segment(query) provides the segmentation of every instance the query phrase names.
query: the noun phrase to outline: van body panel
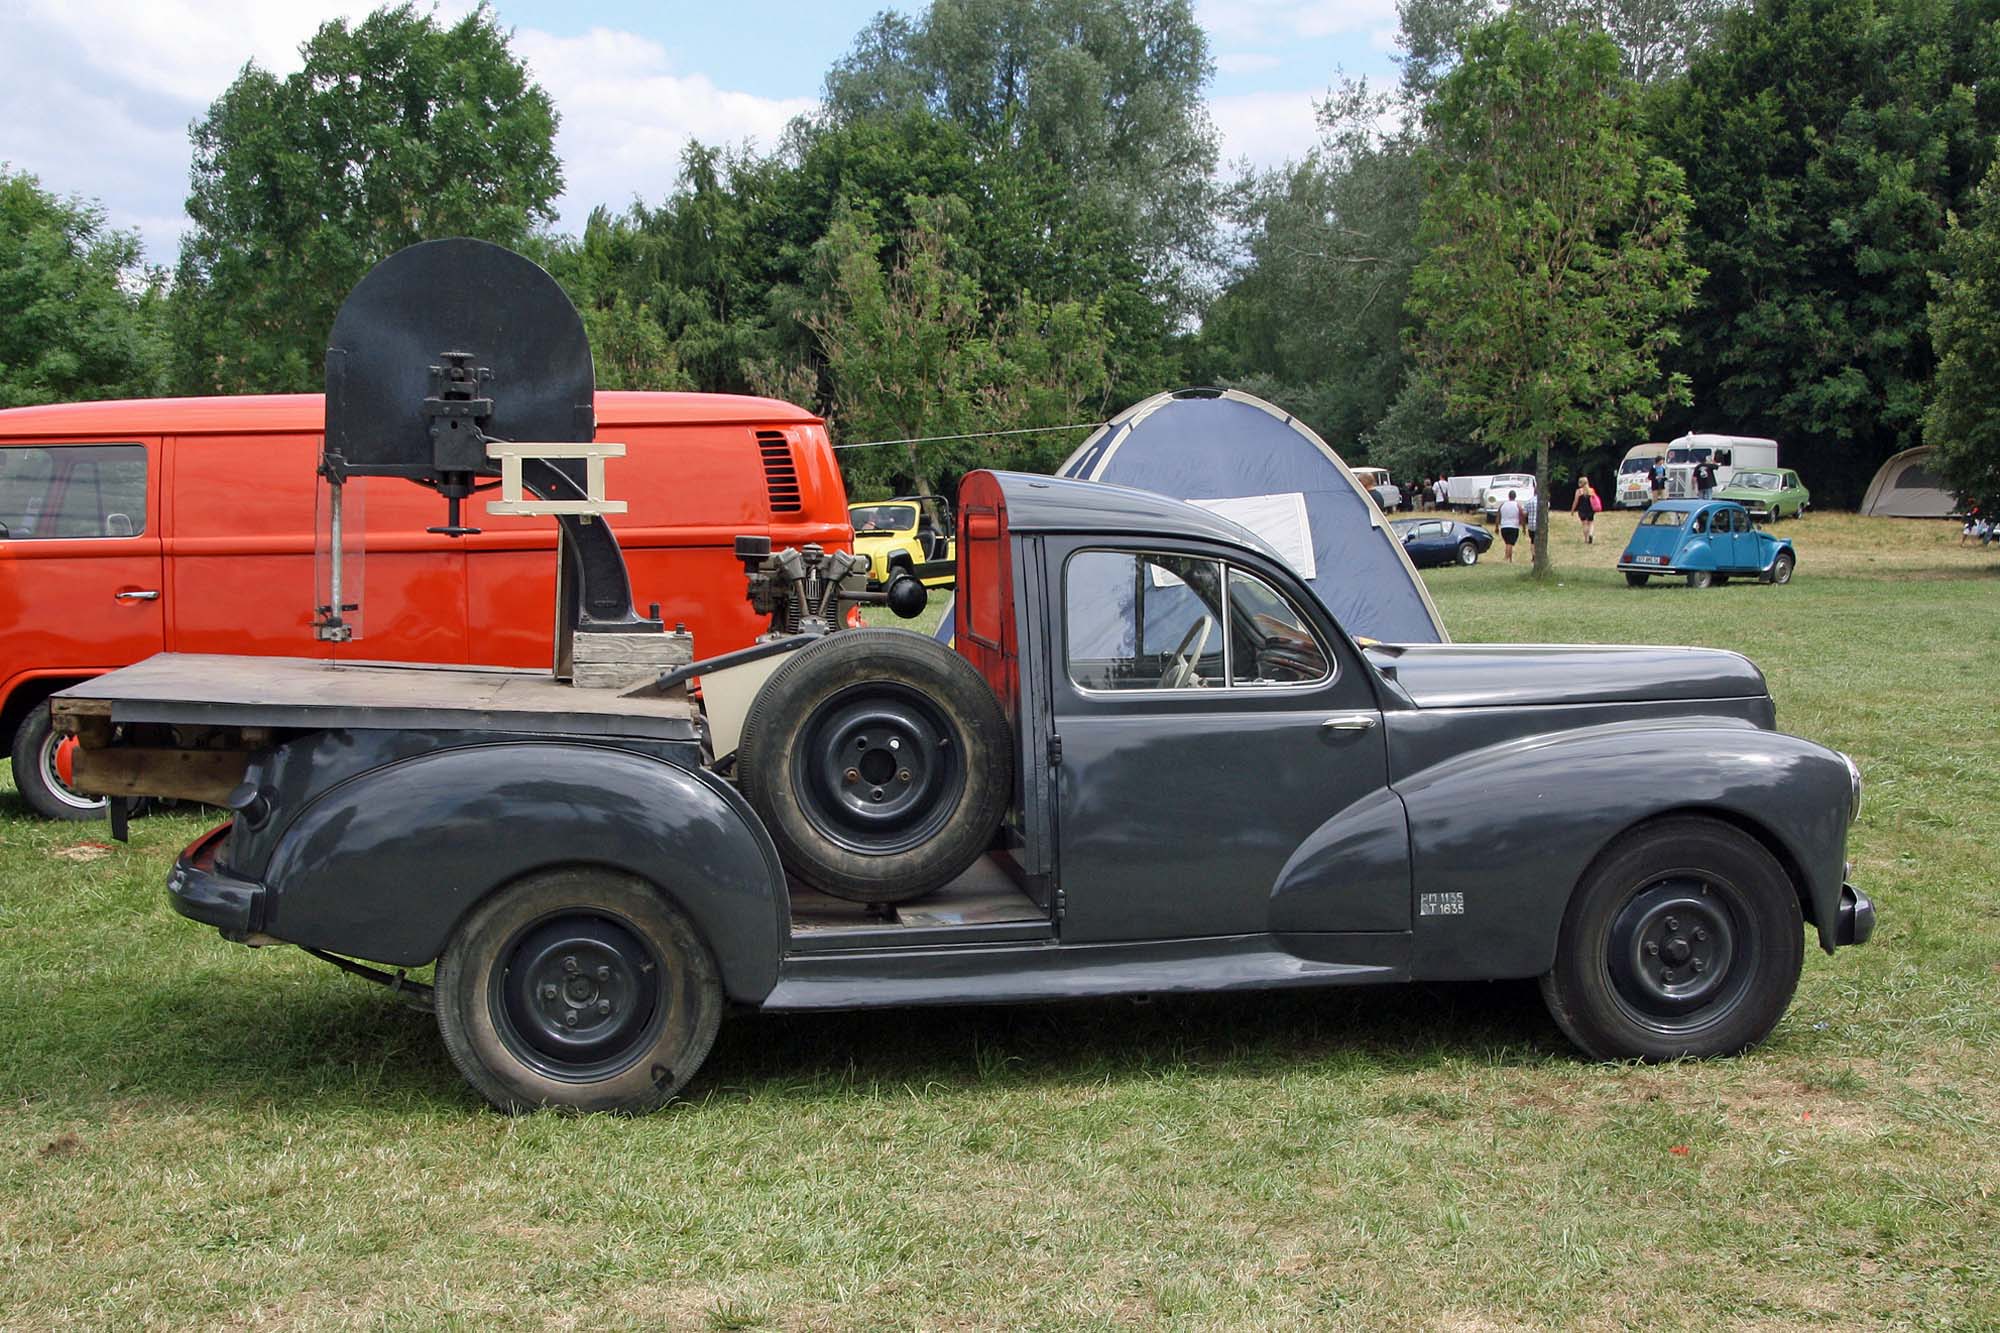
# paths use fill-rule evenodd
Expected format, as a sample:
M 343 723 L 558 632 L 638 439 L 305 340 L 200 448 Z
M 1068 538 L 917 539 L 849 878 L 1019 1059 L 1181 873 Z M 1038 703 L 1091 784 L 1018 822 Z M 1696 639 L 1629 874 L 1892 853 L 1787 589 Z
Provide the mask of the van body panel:
M 0 540 L 0 708 L 36 681 L 76 682 L 162 652 L 316 656 L 329 650 L 312 638 L 318 453 L 325 423 L 321 394 L 54 404 L 0 411 L 0 448 L 118 443 L 146 449 L 146 519 L 132 535 Z M 658 603 L 668 625 L 685 624 L 707 655 L 745 646 L 769 626 L 749 605 L 732 545 L 737 535 L 768 534 L 775 545 L 851 547 L 845 488 L 822 421 L 792 404 L 739 395 L 605 391 L 597 396 L 598 439 L 628 445 L 608 469 L 610 493 L 629 508 L 612 522 L 630 568 L 635 605 Z M 390 478 L 355 479 L 365 530 L 360 635 L 341 657 L 508 666 L 547 666 L 553 648 L 556 525 L 546 518 L 488 515 L 479 496 L 466 517 L 481 533 L 457 540 L 425 531 L 444 521 L 443 503 L 428 488 Z

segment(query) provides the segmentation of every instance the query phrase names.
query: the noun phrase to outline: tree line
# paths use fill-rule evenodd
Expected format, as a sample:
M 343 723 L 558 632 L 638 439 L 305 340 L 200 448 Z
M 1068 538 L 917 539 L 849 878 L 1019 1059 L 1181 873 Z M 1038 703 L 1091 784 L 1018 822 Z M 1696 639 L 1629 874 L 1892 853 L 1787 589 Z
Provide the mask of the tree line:
M 1304 157 L 1271 172 L 1222 167 L 1205 100 L 1214 60 L 1188 0 L 935 0 L 914 17 L 883 13 L 827 72 L 819 105 L 768 148 L 690 143 L 673 182 L 633 182 L 637 203 L 594 208 L 579 235 L 556 232 L 558 110 L 486 8 L 449 23 L 407 4 L 323 25 L 285 78 L 248 64 L 193 126 L 189 225 L 173 268 L 153 267 L 93 202 L 53 197 L 30 176 L 0 172 L 0 406 L 86 397 L 311 390 L 337 302 L 370 264 L 405 244 L 440 235 L 473 235 L 522 249 L 555 273 L 584 314 L 604 386 L 770 393 L 822 410 L 843 442 L 964 437 L 844 453 L 856 492 L 946 488 L 971 466 L 1052 467 L 1081 437 L 1074 431 L 979 436 L 1097 420 L 1164 387 L 1238 384 L 1297 413 L 1345 454 L 1412 477 L 1530 462 L 1549 486 L 1607 470 L 1629 444 L 1697 429 L 1775 435 L 1821 497 L 1851 504 L 1887 455 L 1928 438 L 1969 500 L 2000 502 L 2000 409 L 1989 381 L 2000 284 L 2000 177 L 1994 173 L 2000 0 L 1406 0 L 1400 7 L 1400 79 L 1385 88 L 1338 79 L 1318 107 L 1318 141 Z

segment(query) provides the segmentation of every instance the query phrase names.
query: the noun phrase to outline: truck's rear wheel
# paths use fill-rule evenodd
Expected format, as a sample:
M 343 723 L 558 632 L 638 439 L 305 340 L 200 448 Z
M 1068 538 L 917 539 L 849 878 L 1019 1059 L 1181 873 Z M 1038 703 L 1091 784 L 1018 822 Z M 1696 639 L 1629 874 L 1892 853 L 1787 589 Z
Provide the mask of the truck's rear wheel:
M 1663 818 L 1630 834 L 1588 871 L 1569 904 L 1560 932 L 1554 968 L 1540 982 L 1551 1015 L 1570 1039 L 1593 1058 L 1658 1060 L 1733 1054 L 1763 1040 L 1781 1018 L 1795 989 L 1803 961 L 1803 920 L 1796 892 L 1782 868 L 1761 844 L 1733 827 L 1702 817 Z
M 76 791 L 63 781 L 55 763 L 59 739 L 53 731 L 49 704 L 44 701 L 30 709 L 15 732 L 10 752 L 15 785 L 26 803 L 39 814 L 51 819 L 77 821 L 95 819 L 105 814 L 105 798 Z
M 962 657 L 925 635 L 886 628 L 843 631 L 800 651 L 764 685 L 747 716 L 738 746 L 738 786 L 766 825 L 788 870 L 826 893 L 857 902 L 896 903 L 918 898 L 955 878 L 985 851 L 1013 793 L 1012 748 L 1007 720 L 987 683 Z
M 466 1080 L 495 1106 L 510 1113 L 555 1106 L 591 1111 L 646 1112 L 669 1102 L 697 1072 L 713 1044 L 724 1003 L 717 968 L 692 922 L 650 884 L 615 872 L 575 867 L 532 875 L 492 894 L 461 921 L 437 967 L 435 1013 L 446 1048 Z

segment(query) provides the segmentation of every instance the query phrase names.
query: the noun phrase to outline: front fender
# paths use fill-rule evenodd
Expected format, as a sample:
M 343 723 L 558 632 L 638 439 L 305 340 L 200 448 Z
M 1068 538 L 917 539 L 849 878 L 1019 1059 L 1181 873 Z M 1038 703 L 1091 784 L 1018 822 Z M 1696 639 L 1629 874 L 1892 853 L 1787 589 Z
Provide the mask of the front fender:
M 1620 723 L 1518 739 L 1455 757 L 1397 784 L 1410 818 L 1416 917 L 1412 975 L 1421 978 L 1530 977 L 1552 966 L 1559 927 L 1571 895 L 1591 863 L 1627 831 L 1651 819 L 1673 813 L 1708 813 L 1744 828 L 1769 846 L 1793 877 L 1824 948 L 1835 945 L 1851 797 L 1846 766 L 1837 754 L 1809 741 L 1725 720 L 1683 719 L 1653 723 Z
M 435 751 L 377 768 L 332 787 L 301 812 L 284 833 L 263 876 L 269 897 L 264 931 L 278 939 L 396 965 L 417 966 L 437 958 L 461 917 L 487 893 L 525 874 L 564 864 L 594 863 L 636 875 L 660 887 L 692 918 L 714 953 L 730 998 L 754 1004 L 773 987 L 786 930 L 787 896 L 775 848 L 742 799 L 715 777 L 627 750 L 569 742 L 508 742 Z

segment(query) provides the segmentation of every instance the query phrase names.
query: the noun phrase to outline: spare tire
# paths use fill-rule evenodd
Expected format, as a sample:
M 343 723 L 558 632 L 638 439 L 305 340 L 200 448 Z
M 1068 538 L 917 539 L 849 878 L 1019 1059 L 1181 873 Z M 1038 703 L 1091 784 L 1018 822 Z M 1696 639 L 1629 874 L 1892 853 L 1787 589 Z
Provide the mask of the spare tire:
M 839 631 L 799 651 L 766 682 L 751 706 L 741 731 L 736 768 L 739 789 L 764 822 L 788 871 L 812 886 L 845 900 L 895 904 L 919 897 L 956 878 L 986 850 L 1013 795 L 1012 736 L 998 699 L 971 664 L 928 636 L 892 627 Z

